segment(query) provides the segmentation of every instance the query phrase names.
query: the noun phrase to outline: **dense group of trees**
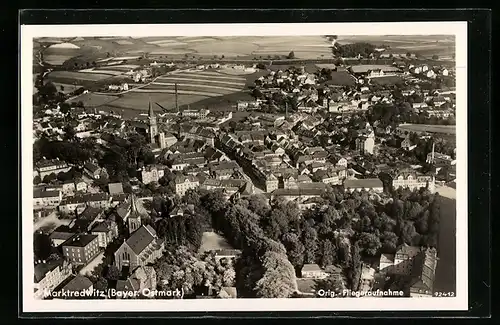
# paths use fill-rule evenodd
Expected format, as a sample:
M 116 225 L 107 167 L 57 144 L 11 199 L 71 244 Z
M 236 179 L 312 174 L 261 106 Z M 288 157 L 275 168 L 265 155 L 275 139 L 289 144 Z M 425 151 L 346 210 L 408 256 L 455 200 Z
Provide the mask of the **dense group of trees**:
M 288 258 L 286 248 L 280 243 L 266 236 L 259 224 L 260 217 L 255 211 L 263 212 L 268 210 L 264 203 L 258 199 L 241 200 L 232 205 L 224 199 L 223 194 L 219 192 L 209 192 L 200 199 L 212 217 L 212 224 L 214 228 L 222 232 L 231 244 L 242 249 L 242 255 L 237 264 L 237 275 L 236 284 L 239 292 L 242 296 L 255 297 L 278 298 L 290 297 L 296 290 L 295 270 Z M 250 208 L 256 209 L 252 212 Z
M 214 254 L 206 254 L 200 258 L 195 255 L 192 250 L 184 246 L 174 246 L 174 248 L 170 249 L 156 262 L 154 266 L 157 273 L 158 282 L 158 286 L 162 289 L 182 288 L 186 296 L 194 294 L 196 287 L 209 287 L 217 292 L 224 286 L 234 286 L 235 280 L 235 273 L 234 268 L 231 262 L 225 259 L 216 260 Z
M 371 54 L 375 52 L 376 47 L 372 44 L 363 42 L 356 43 L 342 45 L 332 47 L 332 53 L 336 56 L 351 58 L 361 55 L 363 57 L 367 57 Z

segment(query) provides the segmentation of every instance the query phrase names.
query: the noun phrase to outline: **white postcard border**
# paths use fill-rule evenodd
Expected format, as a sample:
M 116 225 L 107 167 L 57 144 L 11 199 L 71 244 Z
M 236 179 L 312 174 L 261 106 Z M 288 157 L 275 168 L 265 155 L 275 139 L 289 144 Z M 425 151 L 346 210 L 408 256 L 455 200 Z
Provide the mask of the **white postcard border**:
M 22 267 L 23 297 L 21 311 L 26 312 L 150 312 L 239 311 L 405 311 L 414 310 L 443 311 L 468 309 L 468 282 L 467 183 L 467 22 L 394 22 L 392 23 L 303 23 L 281 24 L 191 24 L 151 25 L 147 24 L 135 25 L 22 25 L 20 33 L 21 37 L 21 101 L 22 205 L 21 227 L 22 233 Z M 315 298 L 277 299 L 253 299 L 151 300 L 146 301 L 130 300 L 89 300 L 83 301 L 49 300 L 38 300 L 34 298 L 32 285 L 34 272 L 32 235 L 33 231 L 32 207 L 33 170 L 32 161 L 32 83 L 33 37 L 121 36 L 143 37 L 164 36 L 275 36 L 330 35 L 455 35 L 456 45 L 456 87 L 457 171 L 456 192 L 457 196 L 456 257 L 456 296 L 452 298 L 404 298 L 392 299 L 362 298 L 366 300 Z

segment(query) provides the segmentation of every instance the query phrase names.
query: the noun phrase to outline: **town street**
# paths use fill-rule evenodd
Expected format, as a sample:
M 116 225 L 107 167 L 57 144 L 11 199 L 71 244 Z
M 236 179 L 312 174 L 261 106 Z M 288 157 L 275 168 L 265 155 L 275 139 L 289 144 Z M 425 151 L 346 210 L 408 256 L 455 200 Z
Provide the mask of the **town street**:
M 455 292 L 456 284 L 456 190 L 450 187 L 444 186 L 437 188 L 437 192 L 440 194 L 441 205 L 440 210 L 441 214 L 440 221 L 440 229 L 438 243 L 438 254 L 439 260 L 437 266 L 434 287 L 434 292 Z M 465 254 L 466 252 L 461 252 Z

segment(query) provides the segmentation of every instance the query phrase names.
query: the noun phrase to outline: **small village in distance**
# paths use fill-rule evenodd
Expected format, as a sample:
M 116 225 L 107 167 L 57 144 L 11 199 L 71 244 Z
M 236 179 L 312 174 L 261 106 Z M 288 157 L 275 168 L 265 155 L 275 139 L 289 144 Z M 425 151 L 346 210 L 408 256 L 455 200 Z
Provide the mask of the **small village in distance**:
M 409 52 L 396 53 L 364 43 L 341 45 L 332 42 L 333 60 L 297 60 L 292 50 L 286 57 L 235 63 L 223 57 L 202 62 L 142 57 L 126 77 L 93 87 L 82 86 L 69 93 L 49 79 L 51 72 L 65 72 L 48 65 L 36 76 L 33 113 L 33 152 L 34 294 L 37 299 L 208 299 L 235 298 L 317 298 L 332 293 L 340 297 L 367 296 L 440 297 L 442 292 L 454 292 L 455 278 L 449 274 L 455 267 L 448 244 L 454 244 L 456 159 L 455 120 L 455 68 L 453 59 L 421 58 Z M 126 96 L 134 90 L 142 108 L 136 110 L 92 105 L 92 96 Z M 238 78 L 245 84 L 236 94 L 208 95 L 211 90 L 223 89 Z M 168 91 L 174 98 L 168 107 L 155 101 L 155 92 Z M 184 104 L 183 97 L 205 94 L 210 100 Z M 60 292 L 88 292 L 77 296 Z

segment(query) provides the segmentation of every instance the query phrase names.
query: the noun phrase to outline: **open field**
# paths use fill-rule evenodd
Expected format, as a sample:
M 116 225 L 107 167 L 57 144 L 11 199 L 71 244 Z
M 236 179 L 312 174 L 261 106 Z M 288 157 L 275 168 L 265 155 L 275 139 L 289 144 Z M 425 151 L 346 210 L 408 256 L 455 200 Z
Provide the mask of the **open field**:
M 456 126 L 454 125 L 436 125 L 414 124 L 402 124 L 398 126 L 401 129 L 413 132 L 420 132 L 437 133 L 441 133 L 451 135 L 455 135 L 456 133 Z
M 77 72 L 84 73 L 92 73 L 105 74 L 115 76 L 124 74 L 122 73 L 124 72 L 113 70 L 108 69 L 110 68 L 105 69 L 101 69 L 97 70 L 92 68 L 88 69 L 80 70 Z
M 77 85 L 72 84 L 62 83 L 53 82 L 54 85 L 56 86 L 57 90 L 66 94 L 72 93 L 73 92 L 82 87 Z M 63 88 L 60 87 L 62 86 Z
M 386 53 L 404 53 L 409 52 L 428 57 L 435 55 L 441 56 L 441 57 L 454 55 L 455 51 L 455 43 L 454 36 L 446 35 L 416 35 L 412 36 L 402 35 L 382 35 L 378 36 L 372 35 L 365 35 L 343 36 L 339 35 L 337 40 L 340 45 L 359 42 L 367 42 L 375 45 L 376 46 L 390 46 Z
M 221 236 L 214 232 L 204 232 L 202 236 L 201 247 L 200 245 L 199 252 L 201 253 L 213 250 L 226 249 L 232 249 L 231 245 L 229 244 L 225 238 Z
M 158 37 L 138 38 L 116 37 L 95 38 L 91 37 L 83 38 L 75 38 L 71 40 L 57 40 L 59 44 L 65 41 L 75 47 L 68 46 L 61 48 L 50 48 L 43 51 L 45 61 L 54 65 L 61 65 L 71 59 L 77 59 L 83 61 L 105 62 L 102 60 L 132 60 L 138 58 L 136 55 L 148 54 L 154 56 L 179 56 L 180 58 L 186 54 L 213 58 L 214 56 L 227 58 L 248 57 L 248 59 L 278 55 L 286 57 L 292 50 L 297 58 L 310 59 L 331 58 L 330 42 L 321 36 L 305 36 L 283 37 L 279 36 L 259 37 Z
M 94 71 L 106 70 L 110 71 L 127 72 L 136 68 L 140 66 L 136 65 L 113 65 L 111 66 L 106 66 L 98 67 L 94 68 Z
M 121 97 L 114 101 L 107 103 L 103 109 L 107 108 L 129 110 L 146 112 L 148 108 L 148 103 L 150 99 L 152 103 L 157 103 L 167 109 L 175 109 L 175 96 L 173 91 L 166 90 L 162 91 L 153 90 L 151 91 L 136 91 L 141 89 L 136 89 L 135 91 L 131 91 L 121 96 Z M 185 106 L 207 98 L 208 96 L 192 93 L 194 94 L 180 94 L 178 97 L 179 106 Z M 155 104 L 154 109 L 161 113 L 161 108 L 156 105 Z
M 51 80 L 57 81 L 59 79 L 70 79 L 86 81 L 96 81 L 104 79 L 111 77 L 111 75 L 102 73 L 88 73 L 69 71 L 54 71 L 50 73 L 49 73 L 47 77 Z
M 118 99 L 118 96 L 89 93 L 87 93 L 76 97 L 69 100 L 70 103 L 82 101 L 85 107 L 98 107 L 102 105 L 107 104 L 114 101 Z

